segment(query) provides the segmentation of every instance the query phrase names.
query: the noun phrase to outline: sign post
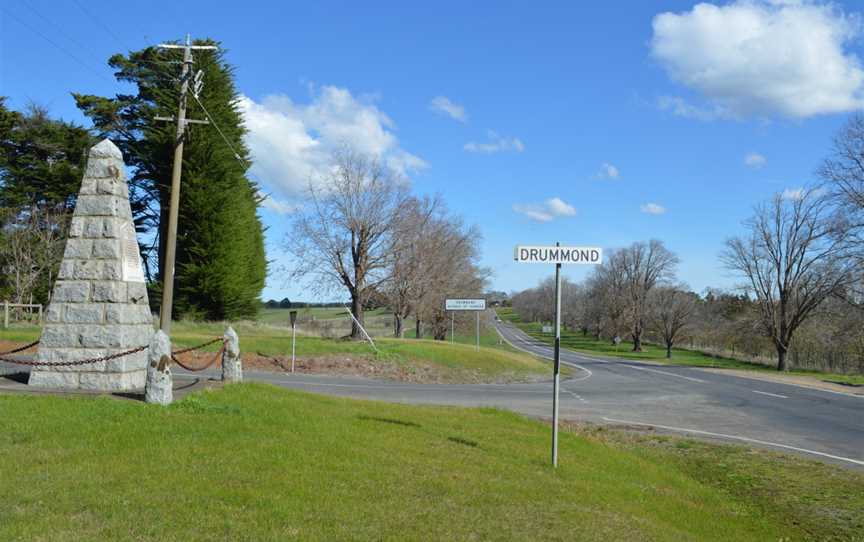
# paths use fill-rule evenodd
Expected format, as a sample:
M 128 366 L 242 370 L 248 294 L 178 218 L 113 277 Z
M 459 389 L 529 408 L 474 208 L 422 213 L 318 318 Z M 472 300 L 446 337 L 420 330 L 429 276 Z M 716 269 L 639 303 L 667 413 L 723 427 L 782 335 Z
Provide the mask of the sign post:
M 519 246 L 515 248 L 514 259 L 519 263 L 555 263 L 555 319 L 554 324 L 555 330 L 553 372 L 553 419 L 552 442 L 552 461 L 553 467 L 557 467 L 558 461 L 558 422 L 560 378 L 560 332 L 561 310 L 561 278 L 560 274 L 562 264 L 591 264 L 596 265 L 602 263 L 602 249 L 593 247 L 561 247 L 559 242 L 554 246 Z
M 445 299 L 445 311 L 476 311 L 476 334 L 475 351 L 479 351 L 480 317 L 480 312 L 486 310 L 486 299 Z M 455 314 L 451 313 L 451 343 L 454 339 L 455 329 Z
M 296 340 L 296 328 L 297 310 L 289 312 L 291 326 L 292 328 L 292 357 L 291 372 L 294 373 L 295 369 L 295 362 Z

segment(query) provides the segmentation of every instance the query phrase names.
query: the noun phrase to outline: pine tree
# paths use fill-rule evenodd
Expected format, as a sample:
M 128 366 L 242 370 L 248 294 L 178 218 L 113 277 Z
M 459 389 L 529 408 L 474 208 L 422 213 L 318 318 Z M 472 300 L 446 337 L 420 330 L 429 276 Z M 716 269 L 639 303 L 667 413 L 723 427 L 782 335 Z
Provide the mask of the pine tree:
M 208 126 L 192 125 L 187 128 L 181 188 L 175 273 L 175 314 L 194 318 L 217 319 L 253 318 L 258 310 L 266 273 L 263 228 L 256 209 L 260 201 L 256 184 L 247 178 L 248 150 L 243 143 L 244 127 L 237 106 L 238 95 L 233 80 L 233 69 L 224 61 L 224 52 L 196 51 L 193 73 L 202 70 L 204 85 L 198 97 L 206 111 L 189 95 L 187 117 L 203 119 L 209 113 L 212 124 Z M 175 125 L 153 120 L 157 116 L 174 116 L 179 97 L 180 52 L 148 48 L 125 56 L 116 54 L 109 61 L 119 80 L 136 84 L 137 95 L 118 95 L 113 98 L 75 95 L 78 106 L 104 134 L 121 147 L 133 174 L 129 182 L 134 195 L 133 210 L 139 230 L 152 233 L 152 242 L 142 248 L 142 256 L 148 257 L 147 273 L 161 284 L 163 274 L 160 263 L 164 254 Z M 205 40 L 195 44 L 212 45 L 213 41 Z M 159 295 L 153 295 L 150 300 L 159 302 Z

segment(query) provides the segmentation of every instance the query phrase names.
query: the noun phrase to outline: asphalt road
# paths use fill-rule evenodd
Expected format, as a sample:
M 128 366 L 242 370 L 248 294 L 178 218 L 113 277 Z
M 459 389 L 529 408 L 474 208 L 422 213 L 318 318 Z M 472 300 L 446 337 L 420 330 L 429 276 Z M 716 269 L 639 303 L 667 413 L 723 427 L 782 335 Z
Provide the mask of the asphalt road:
M 767 447 L 804 454 L 858 468 L 864 468 L 864 397 L 746 378 L 687 367 L 644 364 L 625 360 L 604 358 L 562 350 L 562 363 L 574 368 L 572 376 L 561 381 L 560 412 L 562 419 L 617 425 L 652 426 L 664 431 Z M 503 385 L 455 385 L 415 384 L 336 376 L 288 374 L 254 371 L 245 371 L 245 379 L 325 394 L 402 403 L 500 407 L 536 417 L 551 417 L 552 382 Z M 552 348 L 532 339 L 512 325 L 497 323 L 499 333 L 515 347 L 548 359 L 552 358 Z M 188 386 L 192 377 L 219 377 L 217 370 L 193 374 L 175 368 L 176 387 Z

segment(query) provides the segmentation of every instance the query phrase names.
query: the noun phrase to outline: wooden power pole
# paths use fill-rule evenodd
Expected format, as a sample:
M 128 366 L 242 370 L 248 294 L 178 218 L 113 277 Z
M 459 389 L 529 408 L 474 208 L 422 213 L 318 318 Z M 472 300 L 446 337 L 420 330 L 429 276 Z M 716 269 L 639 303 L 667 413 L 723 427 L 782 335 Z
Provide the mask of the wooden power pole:
M 208 121 L 186 119 L 186 102 L 190 79 L 192 75 L 192 50 L 217 50 L 216 46 L 191 45 L 191 37 L 187 34 L 184 45 L 168 44 L 161 44 L 157 47 L 168 49 L 183 49 L 184 53 L 181 80 L 181 87 L 176 124 L 176 135 L 170 198 L 169 219 L 166 243 L 165 257 L 162 276 L 163 287 L 160 317 L 160 329 L 169 336 L 172 316 L 174 276 L 176 253 L 176 244 L 180 188 L 185 131 L 187 124 L 199 123 L 207 125 Z M 156 120 L 174 121 L 174 118 L 157 117 Z M 198 89 L 193 89 L 197 96 Z M 195 81 L 201 81 L 199 76 Z

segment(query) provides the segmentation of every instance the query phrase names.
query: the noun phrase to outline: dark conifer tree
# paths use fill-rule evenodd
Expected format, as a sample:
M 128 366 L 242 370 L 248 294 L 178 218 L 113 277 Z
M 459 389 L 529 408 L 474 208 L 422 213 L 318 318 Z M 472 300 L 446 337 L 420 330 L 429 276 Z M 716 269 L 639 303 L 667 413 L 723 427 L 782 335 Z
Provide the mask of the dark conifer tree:
M 254 317 L 259 308 L 266 270 L 262 223 L 257 215 L 258 186 L 248 178 L 249 153 L 243 142 L 244 129 L 237 105 L 238 94 L 233 81 L 233 70 L 225 61 L 223 51 L 196 51 L 192 75 L 201 71 L 204 84 L 197 100 L 189 93 L 186 117 L 200 119 L 210 118 L 212 125 L 192 125 L 188 127 L 184 152 L 175 273 L 175 314 L 214 320 Z M 117 70 L 116 77 L 137 87 L 137 94 L 118 95 L 113 98 L 76 95 L 78 106 L 106 136 L 120 146 L 133 173 L 130 180 L 133 196 L 133 210 L 139 230 L 150 234 L 152 241 L 142 248 L 142 256 L 146 257 L 148 274 L 159 285 L 164 274 L 161 263 L 164 252 L 175 132 L 174 124 L 153 120 L 157 116 L 174 116 L 178 105 L 182 56 L 179 51 L 149 48 L 126 55 L 114 55 L 108 63 Z M 152 295 L 151 302 L 160 300 L 159 295 Z M 208 40 L 196 44 L 215 44 Z

